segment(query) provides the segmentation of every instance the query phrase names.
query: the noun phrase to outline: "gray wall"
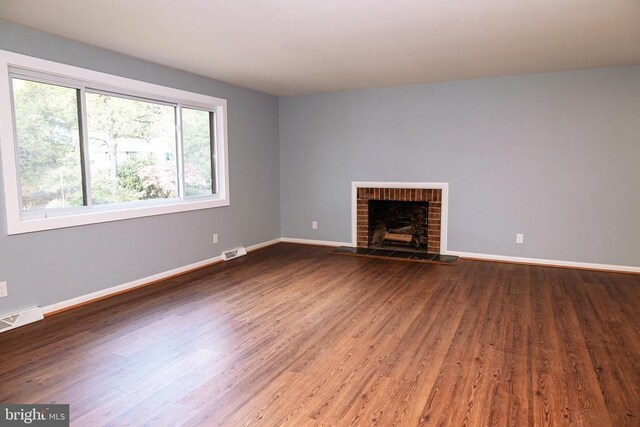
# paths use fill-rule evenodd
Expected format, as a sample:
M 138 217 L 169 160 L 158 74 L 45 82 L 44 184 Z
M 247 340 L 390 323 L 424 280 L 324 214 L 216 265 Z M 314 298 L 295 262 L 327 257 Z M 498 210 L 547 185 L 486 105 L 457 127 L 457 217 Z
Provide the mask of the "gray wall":
M 417 181 L 450 183 L 449 249 L 477 253 L 640 266 L 640 66 L 579 71 L 289 97 L 280 99 L 280 143 L 282 236 L 350 242 L 350 181 Z M 525 234 L 525 244 L 515 244 L 515 233 Z M 311 220 L 319 221 L 319 230 L 311 230 Z
M 0 314 L 36 305 L 43 306 L 148 276 L 219 255 L 221 251 L 241 244 L 249 245 L 280 237 L 278 125 L 278 99 L 274 97 L 52 36 L 0 21 L 0 49 L 16 52 L 136 79 L 228 99 L 228 113 L 231 206 L 219 208 L 11 236 L 7 236 L 3 196 L 0 205 L 2 228 L 0 232 L 0 281 L 7 280 L 9 284 L 9 297 L 0 299 Z M 212 232 L 219 232 L 219 245 L 211 245 Z

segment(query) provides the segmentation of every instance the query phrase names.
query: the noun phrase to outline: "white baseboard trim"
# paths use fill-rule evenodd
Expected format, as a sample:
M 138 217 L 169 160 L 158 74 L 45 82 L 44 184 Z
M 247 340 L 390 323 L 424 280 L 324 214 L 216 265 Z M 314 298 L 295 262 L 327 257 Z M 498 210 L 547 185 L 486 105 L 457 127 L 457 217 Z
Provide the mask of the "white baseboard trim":
M 246 248 L 247 252 L 251 252 L 259 249 L 273 245 L 281 242 L 281 238 L 278 238 L 263 242 L 250 246 Z
M 490 261 L 498 261 L 536 265 L 562 267 L 593 270 L 617 272 L 634 273 L 640 273 L 640 267 L 590 263 L 566 261 L 532 258 L 507 256 L 455 251 L 446 251 L 446 255 L 455 255 L 463 258 Z
M 352 246 L 352 242 L 346 242 L 330 241 L 320 240 L 306 239 L 296 238 L 284 237 L 280 238 L 281 242 L 290 243 L 304 244 L 308 245 L 327 246 L 337 247 L 338 246 Z
M 123 284 L 111 287 L 56 303 L 42 307 L 42 312 L 46 315 L 78 306 L 96 300 L 137 288 L 194 270 L 218 263 L 223 261 L 222 255 L 211 258 L 149 276 Z M 259 243 L 246 248 L 248 252 L 254 251 L 280 242 L 280 237 L 269 241 Z

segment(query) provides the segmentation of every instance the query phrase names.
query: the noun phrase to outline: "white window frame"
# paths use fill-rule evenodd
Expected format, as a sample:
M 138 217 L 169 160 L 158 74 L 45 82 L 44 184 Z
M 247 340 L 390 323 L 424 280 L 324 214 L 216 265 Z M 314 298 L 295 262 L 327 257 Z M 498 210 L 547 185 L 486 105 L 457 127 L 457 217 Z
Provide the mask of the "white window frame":
M 227 124 L 227 100 L 131 79 L 5 51 L 0 50 L 0 148 L 7 227 L 9 235 L 158 215 L 226 206 L 230 205 Z M 22 211 L 17 162 L 17 154 L 12 101 L 11 73 L 17 68 L 27 74 L 43 74 L 48 79 L 98 90 L 103 90 L 120 95 L 146 98 L 152 101 L 167 102 L 190 108 L 212 111 L 215 116 L 215 135 L 217 194 L 164 200 L 154 200 L 95 206 L 85 206 L 73 209 L 47 212 L 39 216 Z M 178 146 L 181 147 L 181 119 L 177 123 Z M 179 187 L 184 187 L 183 177 L 179 176 Z M 182 163 L 181 152 L 178 152 L 178 161 Z

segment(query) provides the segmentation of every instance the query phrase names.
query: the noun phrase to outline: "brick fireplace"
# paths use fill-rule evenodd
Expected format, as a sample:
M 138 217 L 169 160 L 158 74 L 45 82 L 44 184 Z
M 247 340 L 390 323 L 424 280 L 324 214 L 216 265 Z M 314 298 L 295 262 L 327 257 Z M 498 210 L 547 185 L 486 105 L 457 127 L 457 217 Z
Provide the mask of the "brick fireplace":
M 439 254 L 447 249 L 442 244 L 446 226 L 443 230 L 443 210 L 445 210 L 447 184 L 433 184 L 442 188 L 414 188 L 416 184 L 407 184 L 407 189 L 398 184 L 374 183 L 353 183 L 355 203 L 354 222 L 354 244 L 358 247 L 380 247 L 383 234 L 380 230 L 380 218 L 390 213 L 378 213 L 381 206 L 389 212 L 398 214 L 402 216 L 401 220 L 392 223 L 397 227 L 401 227 L 396 230 L 385 228 L 384 236 L 394 236 L 386 231 L 410 234 L 395 234 L 395 236 L 403 236 L 408 238 L 398 245 L 404 245 L 407 249 L 423 251 L 434 254 Z M 404 239 L 388 237 L 398 242 Z M 392 245 L 397 243 L 388 242 L 385 237 L 384 241 Z

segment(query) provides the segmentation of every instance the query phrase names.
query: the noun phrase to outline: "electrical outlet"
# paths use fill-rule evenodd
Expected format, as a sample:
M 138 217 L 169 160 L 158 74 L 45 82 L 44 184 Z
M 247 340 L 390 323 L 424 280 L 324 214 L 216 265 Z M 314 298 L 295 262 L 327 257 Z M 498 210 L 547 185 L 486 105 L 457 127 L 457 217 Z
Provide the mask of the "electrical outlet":
M 516 234 L 516 243 L 519 244 L 523 244 L 524 242 L 524 235 L 522 234 Z
M 214 233 L 212 239 L 213 244 L 217 244 L 218 242 L 218 234 L 216 233 Z
M 312 221 L 312 229 L 317 229 L 318 227 L 318 222 L 316 221 Z
M 4 282 L 0 282 L 0 298 L 9 296 L 8 295 L 8 290 L 7 283 L 6 281 Z

